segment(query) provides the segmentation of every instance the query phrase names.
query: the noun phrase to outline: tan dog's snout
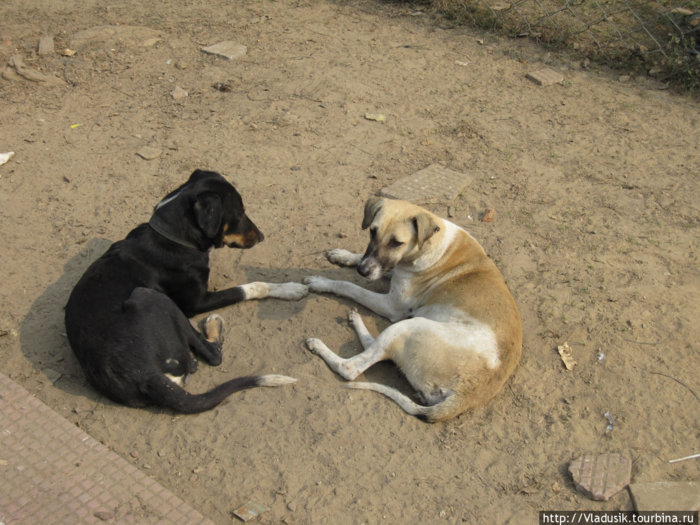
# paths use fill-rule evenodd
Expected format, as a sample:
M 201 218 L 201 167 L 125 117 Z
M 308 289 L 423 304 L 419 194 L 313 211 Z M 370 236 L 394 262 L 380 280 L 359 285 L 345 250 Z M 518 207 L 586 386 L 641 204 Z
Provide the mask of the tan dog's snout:
M 358 273 L 364 277 L 371 280 L 375 280 L 383 276 L 388 270 L 384 269 L 375 254 L 370 253 L 370 247 L 361 260 L 357 268 Z

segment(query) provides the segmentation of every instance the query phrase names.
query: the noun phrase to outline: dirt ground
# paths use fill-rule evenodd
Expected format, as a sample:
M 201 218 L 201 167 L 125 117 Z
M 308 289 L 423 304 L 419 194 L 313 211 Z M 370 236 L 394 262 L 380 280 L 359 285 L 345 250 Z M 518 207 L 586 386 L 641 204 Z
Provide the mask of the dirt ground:
M 0 369 L 59 413 L 142 469 L 218 524 L 233 522 L 232 510 L 250 500 L 269 509 L 258 520 L 264 523 L 536 523 L 539 509 L 632 509 L 626 490 L 606 502 L 593 502 L 577 492 L 566 470 L 572 460 L 584 453 L 618 452 L 633 460 L 633 481 L 698 480 L 699 460 L 669 464 L 667 460 L 700 452 L 700 302 L 699 298 L 700 144 L 698 103 L 644 79 L 581 69 L 578 63 L 527 44 L 456 26 L 410 4 L 317 0 L 101 2 L 6 0 L 0 6 L 0 69 L 18 54 L 28 69 L 52 77 L 37 83 L 10 71 L 0 83 L 0 152 L 16 152 L 0 170 L 1 253 Z M 202 366 L 187 388 L 200 392 L 233 376 L 272 371 L 298 377 L 295 386 L 242 392 L 209 413 L 193 416 L 120 407 L 95 394 L 86 382 L 65 340 L 62 309 L 81 272 L 114 241 L 148 218 L 155 203 L 197 168 L 217 169 L 235 182 L 266 241 L 250 251 L 219 250 L 212 257 L 212 286 L 220 288 L 253 280 L 286 281 L 317 274 L 363 282 L 355 272 L 330 266 L 322 252 L 335 246 L 363 251 L 367 236 L 360 228 L 364 200 L 382 188 L 435 162 L 467 174 L 472 181 L 454 201 L 430 202 L 427 207 L 470 230 L 499 265 L 522 311 L 524 330 L 523 359 L 513 378 L 491 404 L 446 423 L 430 425 L 408 416 L 378 393 L 351 391 L 302 342 L 315 335 L 347 357 L 360 349 L 346 318 L 350 302 L 314 294 L 299 302 L 269 300 L 238 305 L 219 311 L 227 323 L 223 365 L 217 368 Z M 200 48 L 228 39 L 247 46 L 247 54 L 231 61 L 203 53 Z M 561 85 L 537 86 L 525 74 L 547 65 L 565 75 Z M 401 385 L 402 378 L 391 364 L 381 364 L 361 378 Z M 564 369 L 556 346 L 569 342 L 578 365 L 571 371 Z M 158 518 L 144 508 L 119 517 L 124 522 L 150 522 Z M 54 37 L 55 52 L 39 56 L 35 50 L 42 34 Z M 372 331 L 387 323 L 362 309 Z M 492 223 L 479 220 L 488 208 L 496 211 Z M 365 119 L 367 113 L 385 115 L 385 122 Z

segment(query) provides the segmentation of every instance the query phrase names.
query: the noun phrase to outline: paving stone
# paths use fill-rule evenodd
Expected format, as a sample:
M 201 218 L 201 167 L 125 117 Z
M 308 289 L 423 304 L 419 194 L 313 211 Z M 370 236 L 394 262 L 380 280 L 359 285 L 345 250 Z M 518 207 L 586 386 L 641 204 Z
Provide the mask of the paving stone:
M 527 74 L 526 77 L 541 86 L 546 86 L 554 84 L 564 82 L 564 76 L 560 73 L 555 71 L 548 68 L 544 68 Z
M 569 471 L 578 490 L 591 499 L 601 501 L 606 501 L 630 484 L 631 476 L 631 460 L 615 453 L 596 455 L 585 455 L 578 458 L 570 464 Z
M 680 482 L 663 482 L 639 483 L 630 484 L 629 488 L 636 511 L 700 511 L 700 482 L 696 481 Z
M 231 60 L 246 55 L 247 51 L 247 47 L 232 41 L 225 41 L 206 47 L 202 48 L 202 51 L 206 53 L 215 55 Z
M 403 178 L 384 188 L 379 192 L 382 196 L 409 201 L 416 203 L 422 203 L 434 201 L 453 201 L 463 188 L 471 182 L 471 177 L 463 173 L 454 171 L 437 164 L 433 164 L 424 169 L 417 172 L 410 176 Z
M 150 514 L 148 523 L 163 523 L 188 525 L 213 523 L 168 490 L 55 412 L 6 376 L 0 373 L 0 523 L 56 525 L 68 523 L 75 524 L 98 524 L 106 520 L 112 523 L 127 523 L 124 509 L 148 507 Z

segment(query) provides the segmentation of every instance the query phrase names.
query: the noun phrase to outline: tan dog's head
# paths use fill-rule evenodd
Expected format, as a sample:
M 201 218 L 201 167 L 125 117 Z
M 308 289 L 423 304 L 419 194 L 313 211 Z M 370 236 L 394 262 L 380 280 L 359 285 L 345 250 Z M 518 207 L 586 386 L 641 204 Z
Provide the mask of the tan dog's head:
M 426 242 L 440 229 L 434 218 L 430 213 L 423 209 L 404 201 L 377 198 L 373 197 L 368 200 L 365 207 L 362 229 L 370 229 L 370 241 L 363 257 L 358 267 L 358 272 L 365 277 L 374 280 L 384 276 L 400 263 L 411 262 L 420 256 Z

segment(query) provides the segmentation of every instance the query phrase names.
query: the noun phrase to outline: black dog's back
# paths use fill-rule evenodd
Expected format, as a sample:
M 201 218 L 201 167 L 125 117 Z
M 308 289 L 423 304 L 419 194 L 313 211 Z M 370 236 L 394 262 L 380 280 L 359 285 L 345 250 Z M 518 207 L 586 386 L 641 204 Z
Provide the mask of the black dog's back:
M 295 381 L 284 376 L 252 376 L 230 380 L 203 394 L 191 394 L 180 386 L 197 367 L 196 354 L 214 367 L 222 362 L 220 336 L 209 341 L 193 327 L 186 316 L 245 300 L 245 293 L 240 286 L 218 292 L 208 292 L 208 249 L 226 244 L 238 247 L 250 247 L 262 239 L 262 235 L 244 213 L 240 197 L 234 188 L 216 173 L 196 171 L 188 182 L 170 194 L 156 208 L 151 223 L 138 226 L 124 240 L 114 243 L 107 252 L 90 266 L 72 291 L 65 310 L 65 323 L 69 342 L 89 381 L 96 389 L 114 401 L 130 406 L 158 405 L 183 413 L 195 413 L 213 408 L 231 393 L 245 388 L 286 384 Z

